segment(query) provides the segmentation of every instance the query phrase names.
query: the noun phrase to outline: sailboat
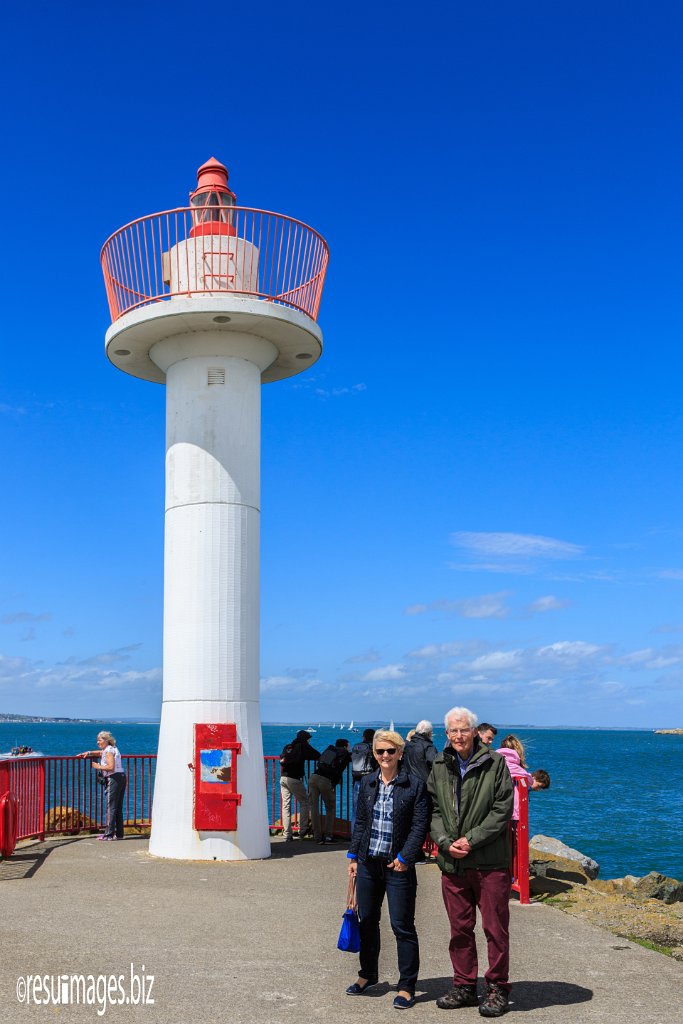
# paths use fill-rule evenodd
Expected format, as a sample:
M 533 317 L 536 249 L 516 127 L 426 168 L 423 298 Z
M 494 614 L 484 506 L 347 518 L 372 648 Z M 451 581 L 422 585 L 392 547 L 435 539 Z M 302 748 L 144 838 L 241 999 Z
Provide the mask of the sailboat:
M 355 721 L 351 720 L 348 727 L 348 731 L 353 732 L 358 732 L 359 730 L 354 727 L 354 722 Z
M 391 731 L 395 731 L 394 725 L 394 721 L 392 720 L 391 720 L 388 728 L 390 732 Z

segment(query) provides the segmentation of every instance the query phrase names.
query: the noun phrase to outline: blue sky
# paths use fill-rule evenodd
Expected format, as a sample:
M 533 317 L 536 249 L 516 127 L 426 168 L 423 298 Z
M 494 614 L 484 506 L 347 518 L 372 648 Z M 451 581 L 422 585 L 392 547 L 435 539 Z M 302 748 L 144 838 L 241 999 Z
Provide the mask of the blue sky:
M 264 388 L 262 454 L 262 711 L 264 720 L 438 718 L 453 704 L 466 704 L 488 720 L 522 723 L 645 726 L 683 724 L 683 473 L 681 243 L 683 237 L 680 44 L 683 14 L 676 3 L 606 3 L 236 4 L 212 20 L 178 4 L 121 2 L 114 8 L 39 3 L 4 15 L 9 42 L 1 73 L 10 99 L 3 116 L 2 370 L 0 374 L 0 711 L 57 715 L 155 715 L 161 700 L 164 388 L 122 375 L 106 362 L 102 343 L 109 321 L 98 256 L 106 236 L 135 217 L 185 204 L 198 166 L 213 154 L 228 164 L 239 202 L 300 217 L 327 237 L 332 256 L 320 318 L 325 340 L 323 359 L 305 375 Z

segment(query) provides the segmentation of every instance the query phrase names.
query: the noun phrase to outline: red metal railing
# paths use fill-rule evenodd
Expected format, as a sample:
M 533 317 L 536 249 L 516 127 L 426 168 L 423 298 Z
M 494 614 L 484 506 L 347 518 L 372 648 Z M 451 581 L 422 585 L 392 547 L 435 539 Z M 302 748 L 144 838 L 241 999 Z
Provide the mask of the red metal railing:
M 111 235 L 102 248 L 101 259 L 112 321 L 133 309 L 179 296 L 237 294 L 283 304 L 300 310 L 315 320 L 318 313 L 329 255 L 326 241 L 309 226 L 290 217 L 246 207 L 230 207 L 230 225 L 220 225 L 227 233 L 197 233 L 197 208 L 186 207 L 150 215 L 132 222 Z
M 6 791 L 12 792 L 18 800 L 18 839 L 96 830 L 104 826 L 106 811 L 103 788 L 97 785 L 88 760 L 73 757 L 44 757 L 0 761 L 0 797 Z M 122 755 L 122 763 L 127 775 L 127 785 L 124 806 L 124 823 L 128 826 L 150 826 L 156 755 Z M 515 829 L 511 822 L 510 835 L 513 853 L 512 870 L 512 887 L 519 895 L 521 905 L 530 903 L 529 878 L 529 856 L 528 789 L 524 780 L 516 780 L 519 796 L 519 820 Z M 270 828 L 273 833 L 282 832 L 282 809 L 279 756 L 264 756 L 264 769 Z M 339 838 L 347 839 L 351 836 L 352 778 L 349 767 L 336 790 L 336 817 L 334 832 Z M 437 847 L 428 836 L 424 846 L 427 857 L 436 856 Z M 294 829 L 298 829 L 298 802 L 293 800 L 292 820 Z
M 48 757 L 7 760 L 1 763 L 8 780 L 8 788 L 17 798 L 19 811 L 17 839 L 74 833 L 81 831 L 98 830 L 104 826 L 106 815 L 105 789 L 97 784 L 88 760 L 69 756 Z M 151 824 L 151 808 L 156 755 L 122 755 L 122 766 L 128 778 L 123 810 L 125 824 L 130 827 L 143 827 Z
M 530 901 L 529 854 L 528 792 L 527 781 L 521 778 L 513 780 L 519 796 L 519 819 L 515 826 L 514 822 L 510 822 L 510 834 L 513 855 L 512 864 L 512 889 L 518 893 L 520 905 L 528 905 Z
M 266 755 L 264 761 L 266 785 L 269 813 L 269 826 L 272 833 L 282 832 L 282 805 L 280 783 L 280 765 L 278 756 Z M 333 831 L 338 838 L 349 839 L 351 834 L 352 797 L 353 785 L 350 767 L 348 768 L 335 790 L 336 800 L 336 817 Z M 292 797 L 292 822 L 294 830 L 299 830 L 299 808 L 298 801 Z M 310 773 L 308 763 L 304 769 L 306 782 Z

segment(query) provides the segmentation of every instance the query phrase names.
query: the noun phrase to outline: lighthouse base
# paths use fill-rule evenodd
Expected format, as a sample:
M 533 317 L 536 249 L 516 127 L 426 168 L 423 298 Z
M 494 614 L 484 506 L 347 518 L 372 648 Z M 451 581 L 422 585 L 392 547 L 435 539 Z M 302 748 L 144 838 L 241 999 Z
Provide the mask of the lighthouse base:
M 197 701 L 168 701 L 163 703 L 152 815 L 152 825 L 149 852 L 155 856 L 173 859 L 216 861 L 263 859 L 271 856 L 259 704 L 255 702 Z M 237 827 L 235 831 L 196 831 L 193 826 L 194 796 L 194 772 L 189 766 L 195 764 L 194 723 L 236 723 L 238 740 L 242 745 L 237 761 L 237 790 L 241 795 L 241 803 L 237 809 Z

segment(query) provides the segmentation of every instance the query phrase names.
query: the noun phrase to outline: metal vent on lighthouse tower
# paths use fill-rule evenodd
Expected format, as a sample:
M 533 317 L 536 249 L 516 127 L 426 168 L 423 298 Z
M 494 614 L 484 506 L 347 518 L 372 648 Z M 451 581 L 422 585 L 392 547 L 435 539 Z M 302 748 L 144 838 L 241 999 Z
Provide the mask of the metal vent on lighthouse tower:
M 210 367 L 208 370 L 207 384 L 209 385 L 225 384 L 225 369 L 223 368 Z

